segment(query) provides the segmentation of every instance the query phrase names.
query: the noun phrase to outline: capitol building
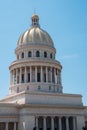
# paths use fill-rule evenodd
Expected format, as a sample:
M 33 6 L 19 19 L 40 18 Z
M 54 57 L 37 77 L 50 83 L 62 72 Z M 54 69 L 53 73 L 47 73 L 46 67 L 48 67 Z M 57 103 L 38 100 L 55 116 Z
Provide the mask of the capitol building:
M 84 106 L 82 100 L 82 96 L 79 94 L 67 94 L 63 92 L 62 80 L 61 79 L 62 67 L 61 63 L 57 60 L 55 59 L 57 50 L 55 48 L 54 43 L 50 35 L 44 30 L 40 27 L 39 21 L 39 17 L 37 14 L 33 14 L 31 18 L 31 25 L 29 29 L 22 33 L 18 40 L 16 49 L 15 50 L 16 60 L 12 62 L 9 68 L 10 72 L 10 80 L 9 95 L 4 98 L 0 101 L 0 130 L 35 130 L 33 129 L 40 130 L 82 130 L 82 127 L 85 126 L 87 127 L 87 106 Z

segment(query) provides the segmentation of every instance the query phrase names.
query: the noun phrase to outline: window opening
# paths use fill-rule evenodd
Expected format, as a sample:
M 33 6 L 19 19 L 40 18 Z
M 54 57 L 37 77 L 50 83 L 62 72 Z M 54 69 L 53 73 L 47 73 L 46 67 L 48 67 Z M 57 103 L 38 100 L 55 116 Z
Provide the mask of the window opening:
M 28 53 L 28 57 L 32 57 L 32 54 L 30 50 Z
M 24 74 L 22 74 L 22 83 L 24 83 Z
M 28 82 L 30 82 L 30 73 L 28 73 Z
M 46 59 L 47 55 L 47 52 L 44 52 L 44 56 Z
M 22 52 L 21 57 L 22 58 L 24 58 L 24 52 Z
M 37 73 L 37 82 L 40 82 L 40 73 Z
M 40 57 L 40 52 L 38 50 L 36 53 L 36 57 Z

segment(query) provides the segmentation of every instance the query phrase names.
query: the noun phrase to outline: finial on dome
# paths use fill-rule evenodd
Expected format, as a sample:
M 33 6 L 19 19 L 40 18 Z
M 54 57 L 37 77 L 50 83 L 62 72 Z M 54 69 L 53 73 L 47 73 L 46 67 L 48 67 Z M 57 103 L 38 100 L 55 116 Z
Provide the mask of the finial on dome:
M 34 13 L 31 18 L 32 22 L 32 26 L 39 26 L 39 16 L 35 13 L 35 9 L 34 12 Z

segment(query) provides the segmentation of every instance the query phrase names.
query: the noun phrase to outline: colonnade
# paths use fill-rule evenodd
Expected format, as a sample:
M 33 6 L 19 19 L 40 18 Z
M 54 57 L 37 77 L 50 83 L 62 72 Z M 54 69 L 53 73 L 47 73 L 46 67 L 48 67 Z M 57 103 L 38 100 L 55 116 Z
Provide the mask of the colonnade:
M 10 84 L 12 85 L 21 83 L 36 82 L 48 82 L 57 84 L 61 84 L 61 73 L 59 69 L 53 67 L 49 67 L 45 66 L 47 67 L 41 66 L 31 66 L 29 67 L 25 66 L 27 67 L 22 67 L 14 69 L 10 71 Z
M 0 122 L 0 130 L 18 130 L 18 123 L 16 122 Z
M 76 130 L 76 118 L 75 117 L 71 117 L 70 115 L 70 117 L 66 116 L 62 117 L 61 116 L 57 117 L 52 116 L 50 117 L 42 116 L 38 117 L 37 115 L 36 120 L 36 129 L 39 130 Z

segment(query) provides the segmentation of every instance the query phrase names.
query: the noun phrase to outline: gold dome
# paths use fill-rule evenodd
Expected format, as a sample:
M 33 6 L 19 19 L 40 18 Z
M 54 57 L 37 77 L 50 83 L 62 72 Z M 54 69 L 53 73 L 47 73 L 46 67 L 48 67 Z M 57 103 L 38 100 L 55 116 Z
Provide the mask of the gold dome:
M 32 20 L 32 24 L 29 30 L 26 30 L 20 37 L 18 41 L 18 46 L 29 44 L 36 44 L 39 45 L 37 44 L 41 45 L 39 44 L 47 45 L 53 47 L 54 47 L 54 46 L 53 42 L 50 36 L 47 32 L 40 28 L 39 23 L 39 19 L 38 15 L 34 14 L 31 18 Z

